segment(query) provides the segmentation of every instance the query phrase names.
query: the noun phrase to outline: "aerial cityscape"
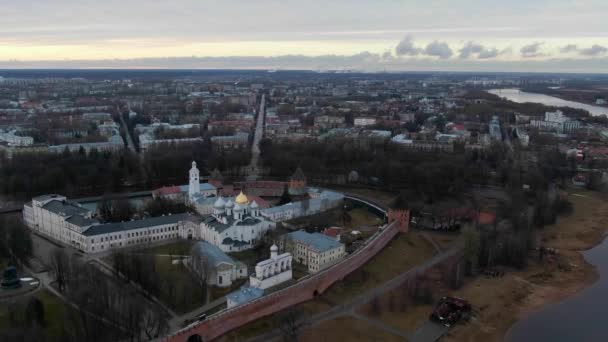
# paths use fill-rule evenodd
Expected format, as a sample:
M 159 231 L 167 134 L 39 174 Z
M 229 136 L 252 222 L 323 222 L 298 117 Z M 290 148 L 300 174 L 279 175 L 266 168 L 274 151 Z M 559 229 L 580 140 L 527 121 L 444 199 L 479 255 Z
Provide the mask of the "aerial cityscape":
M 590 0 L 567 1 L 428 3 L 413 1 L 260 2 L 128 1 L 122 3 L 61 0 L 53 4 L 28 0 L 7 5 L 0 34 L 0 236 L 0 341 L 152 341 L 175 342 L 230 341 L 415 341 L 605 341 L 608 244 L 604 239 L 608 228 L 608 26 L 602 16 L 608 3 Z

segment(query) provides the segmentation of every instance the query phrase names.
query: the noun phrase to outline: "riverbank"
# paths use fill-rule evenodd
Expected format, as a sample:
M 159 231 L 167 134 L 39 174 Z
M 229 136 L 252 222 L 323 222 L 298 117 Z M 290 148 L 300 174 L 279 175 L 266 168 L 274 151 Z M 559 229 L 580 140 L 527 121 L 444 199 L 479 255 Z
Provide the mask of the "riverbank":
M 608 99 L 608 92 L 604 89 L 600 90 L 596 89 L 584 89 L 562 88 L 557 89 L 545 88 L 537 88 L 539 87 L 529 88 L 525 87 L 521 90 L 526 92 L 540 94 L 556 97 L 568 101 L 577 102 L 594 106 L 603 107 L 608 108 L 608 105 L 601 105 L 596 103 L 597 98 L 604 98 Z
M 550 304 L 555 303 L 580 292 L 598 280 L 598 274 L 594 266 L 588 263 L 580 253 L 597 245 L 602 242 L 608 228 L 608 202 L 603 194 L 586 191 L 573 191 L 568 194 L 568 199 L 572 202 L 574 210 L 570 216 L 559 218 L 557 223 L 540 230 L 538 238 L 544 245 L 558 250 L 558 255 L 539 261 L 537 257 L 530 258 L 528 268 L 523 271 L 507 271 L 504 277 L 496 278 L 477 277 L 467 282 L 464 287 L 453 294 L 468 299 L 476 310 L 474 319 L 468 324 L 455 326 L 442 341 L 502 341 L 514 323 Z

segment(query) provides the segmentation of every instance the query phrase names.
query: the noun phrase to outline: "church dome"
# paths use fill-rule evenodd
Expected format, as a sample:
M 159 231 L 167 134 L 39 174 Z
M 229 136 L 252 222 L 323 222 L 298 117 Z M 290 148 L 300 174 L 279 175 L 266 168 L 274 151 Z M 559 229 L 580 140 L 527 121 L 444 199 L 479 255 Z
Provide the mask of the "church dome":
M 270 249 L 272 253 L 273 252 L 278 252 L 278 247 L 275 245 L 277 244 L 273 244 Z
M 239 195 L 236 197 L 235 202 L 237 204 L 246 205 L 249 201 L 246 195 L 241 191 Z
M 225 207 L 228 208 L 232 208 L 234 207 L 234 203 L 233 201 L 229 199 L 226 203 Z
M 222 197 L 220 197 L 215 201 L 214 206 L 214 208 L 221 209 L 223 209 L 224 208 L 226 204 Z
M 259 206 L 255 200 L 253 201 L 252 202 L 250 206 L 250 208 L 255 209 L 259 208 Z
M 237 212 L 242 211 L 243 209 L 243 205 L 242 205 L 238 203 L 234 206 L 234 211 Z

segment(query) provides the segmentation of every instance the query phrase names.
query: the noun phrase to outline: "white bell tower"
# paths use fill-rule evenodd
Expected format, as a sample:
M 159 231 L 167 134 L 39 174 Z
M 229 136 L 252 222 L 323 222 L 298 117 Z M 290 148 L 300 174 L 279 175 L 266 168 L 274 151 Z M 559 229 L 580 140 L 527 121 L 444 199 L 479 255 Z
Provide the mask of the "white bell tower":
M 188 197 L 191 201 L 193 199 L 194 195 L 200 193 L 200 189 L 199 172 L 198 168 L 196 167 L 196 163 L 194 160 L 192 163 L 192 167 L 189 172 L 189 186 Z

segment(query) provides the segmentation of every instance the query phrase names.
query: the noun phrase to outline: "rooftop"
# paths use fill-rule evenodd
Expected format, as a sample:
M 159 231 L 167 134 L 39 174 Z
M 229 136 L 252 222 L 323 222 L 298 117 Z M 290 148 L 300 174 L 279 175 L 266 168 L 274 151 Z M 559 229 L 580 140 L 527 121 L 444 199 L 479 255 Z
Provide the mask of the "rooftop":
M 44 205 L 43 208 L 54 213 L 62 216 L 85 215 L 90 213 L 89 210 L 82 207 L 75 203 L 64 200 L 52 200 Z M 37 197 L 36 200 L 40 200 Z
M 250 287 L 243 287 L 237 291 L 231 293 L 227 295 L 227 299 L 239 305 L 252 301 L 263 296 L 264 291 L 262 289 Z
M 210 264 L 214 266 L 224 263 L 235 265 L 236 263 L 232 258 L 222 251 L 216 246 L 209 243 L 205 241 L 200 241 L 195 244 L 191 249 L 192 253 L 199 253 L 205 256 Z
M 112 233 L 152 227 L 170 224 L 177 224 L 178 222 L 188 220 L 193 218 L 192 214 L 186 213 L 178 214 L 162 216 L 130 221 L 95 225 L 86 230 L 82 235 L 88 236 L 92 236 Z
M 293 240 L 308 245 L 318 252 L 324 252 L 338 247 L 342 245 L 342 244 L 335 240 L 325 235 L 318 233 L 308 233 L 300 229 L 299 231 L 288 233 L 288 237 Z

